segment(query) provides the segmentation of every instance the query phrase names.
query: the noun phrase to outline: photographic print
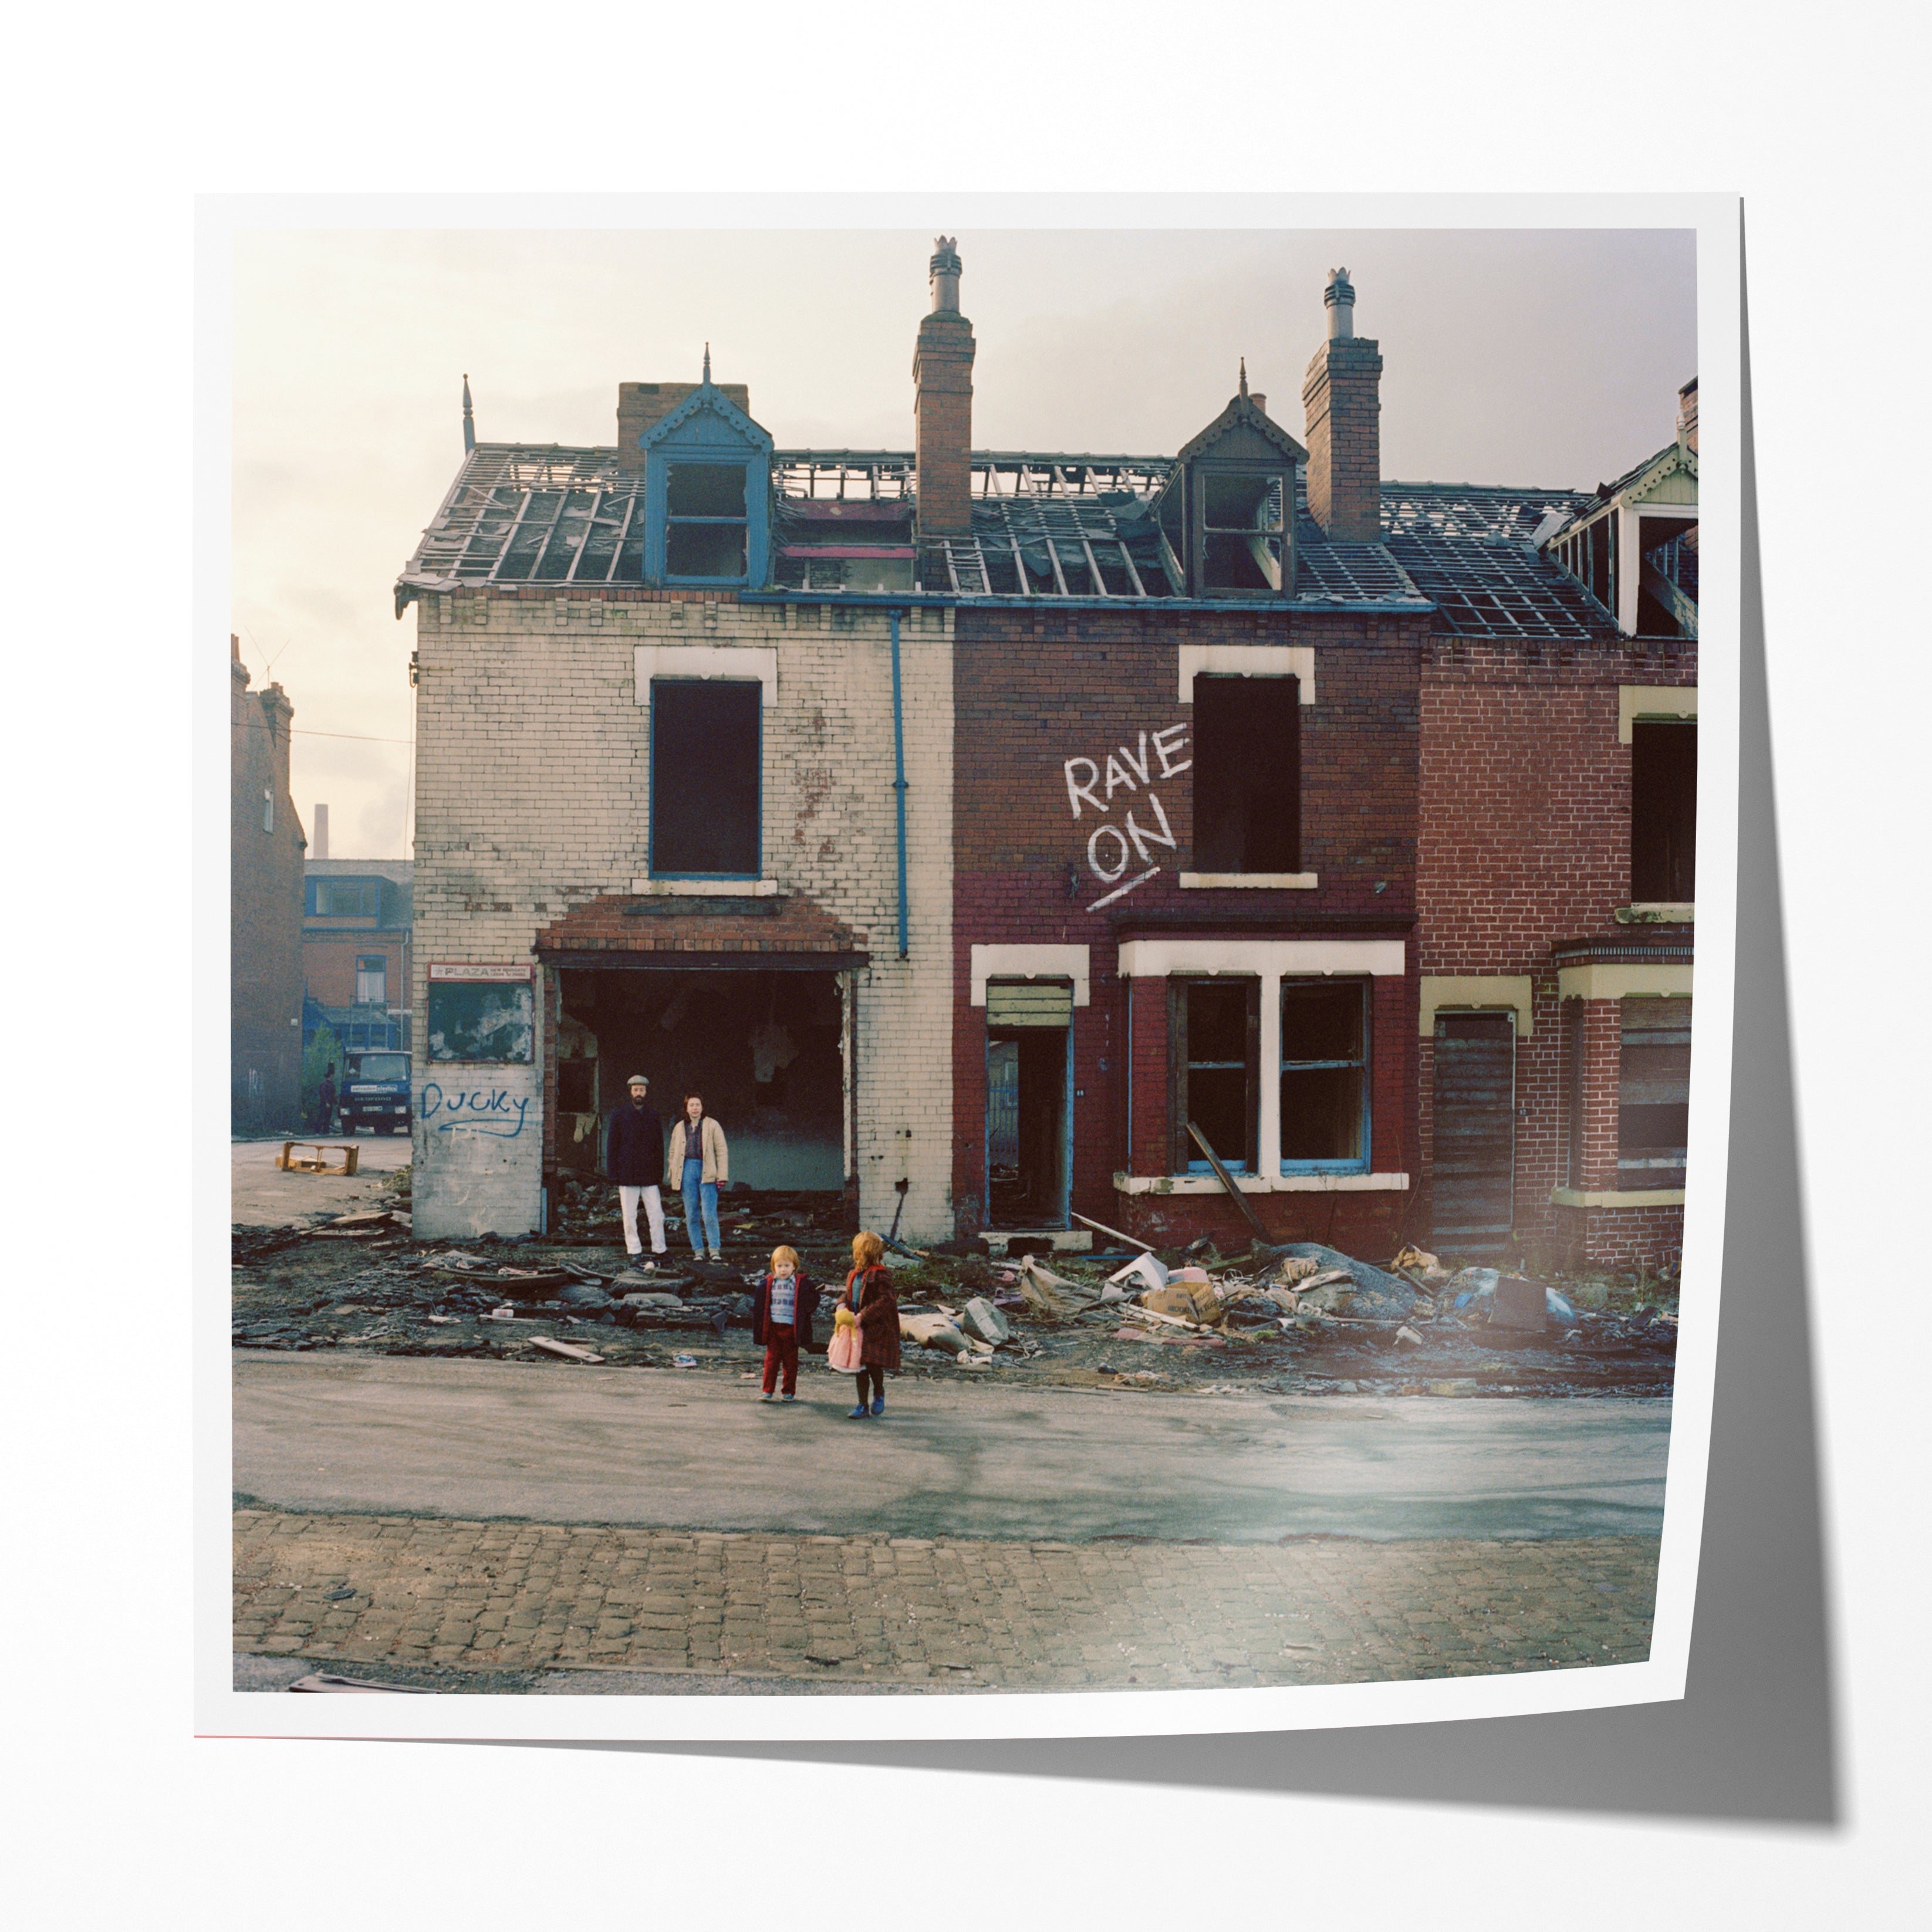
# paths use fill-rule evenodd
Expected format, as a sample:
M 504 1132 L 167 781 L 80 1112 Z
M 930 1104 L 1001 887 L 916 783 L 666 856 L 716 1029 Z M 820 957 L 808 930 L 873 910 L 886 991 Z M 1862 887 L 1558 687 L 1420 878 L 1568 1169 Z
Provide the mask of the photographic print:
M 376 204 L 212 204 L 204 238 L 230 476 L 229 898 L 232 1126 L 226 1437 L 206 1452 L 226 1642 L 202 1715 L 223 1730 L 476 1736 L 994 1735 L 1392 1722 L 1682 1695 L 1714 1346 L 1728 1080 L 1737 620 L 1736 205 L 1702 198 L 1244 205 L 1130 226 L 1112 204 L 940 203 L 915 206 L 558 205 L 548 223 L 453 201 L 402 224 Z

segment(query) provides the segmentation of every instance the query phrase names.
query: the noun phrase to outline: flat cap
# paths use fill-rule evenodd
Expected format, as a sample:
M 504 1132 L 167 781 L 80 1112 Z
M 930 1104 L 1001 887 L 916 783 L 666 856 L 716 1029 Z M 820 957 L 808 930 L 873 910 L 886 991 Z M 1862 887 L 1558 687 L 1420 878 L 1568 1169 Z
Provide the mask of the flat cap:
M 648 1086 L 649 1083 L 647 1077 L 640 1074 L 630 1076 L 626 1083 L 627 1087 Z

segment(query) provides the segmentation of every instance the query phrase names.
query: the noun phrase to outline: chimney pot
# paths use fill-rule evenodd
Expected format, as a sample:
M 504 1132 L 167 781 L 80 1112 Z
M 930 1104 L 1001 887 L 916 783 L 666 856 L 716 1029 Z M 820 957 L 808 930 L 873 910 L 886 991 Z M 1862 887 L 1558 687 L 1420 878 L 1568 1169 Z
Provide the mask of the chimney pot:
M 1352 339 L 1354 335 L 1354 292 L 1346 267 L 1333 269 L 1323 297 L 1328 314 L 1328 336 L 1330 340 Z
M 314 835 L 309 856 L 316 860 L 326 861 L 329 856 L 329 806 L 326 803 L 317 803 L 314 808 Z
M 929 263 L 932 311 L 957 313 L 958 308 L 958 288 L 962 266 L 955 238 L 936 237 L 934 253 Z

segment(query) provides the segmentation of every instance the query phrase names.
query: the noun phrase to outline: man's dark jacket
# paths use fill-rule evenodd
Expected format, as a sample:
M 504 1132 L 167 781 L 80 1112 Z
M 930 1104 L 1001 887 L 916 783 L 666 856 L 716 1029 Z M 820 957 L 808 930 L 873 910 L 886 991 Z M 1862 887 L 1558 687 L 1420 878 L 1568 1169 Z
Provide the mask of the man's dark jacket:
M 812 1321 L 820 1299 L 820 1290 L 808 1282 L 802 1274 L 796 1274 L 794 1324 L 795 1339 L 802 1351 L 811 1348 L 813 1341 Z M 752 1313 L 752 1335 L 754 1346 L 764 1346 L 766 1341 L 773 1279 L 769 1271 L 764 1277 L 754 1295 Z
M 639 1108 L 628 1100 L 611 1116 L 608 1130 L 606 1155 L 607 1178 L 618 1185 L 646 1186 L 661 1185 L 663 1178 L 664 1133 L 658 1114 L 648 1102 Z

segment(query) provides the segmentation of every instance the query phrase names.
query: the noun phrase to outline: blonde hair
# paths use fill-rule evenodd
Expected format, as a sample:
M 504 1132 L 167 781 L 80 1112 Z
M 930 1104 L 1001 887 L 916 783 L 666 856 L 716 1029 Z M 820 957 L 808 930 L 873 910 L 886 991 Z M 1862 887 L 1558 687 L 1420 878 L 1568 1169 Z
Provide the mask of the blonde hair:
M 864 1231 L 854 1236 L 852 1244 L 852 1252 L 855 1265 L 862 1268 L 880 1264 L 884 1258 L 884 1245 L 881 1237 L 875 1232 Z
M 789 1263 L 795 1273 L 799 1268 L 799 1258 L 795 1250 L 788 1245 L 781 1245 L 772 1251 L 768 1271 L 775 1274 L 781 1264 Z

